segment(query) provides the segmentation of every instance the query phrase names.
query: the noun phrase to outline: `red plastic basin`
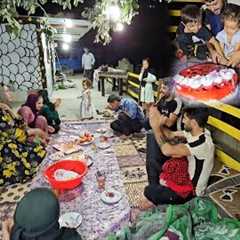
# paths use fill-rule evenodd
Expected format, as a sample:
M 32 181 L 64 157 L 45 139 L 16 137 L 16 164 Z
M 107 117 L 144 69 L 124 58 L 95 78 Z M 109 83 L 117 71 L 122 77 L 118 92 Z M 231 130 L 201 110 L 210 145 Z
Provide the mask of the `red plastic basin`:
M 86 164 L 82 161 L 76 160 L 61 160 L 57 162 L 48 167 L 44 172 L 44 175 L 47 180 L 54 190 L 55 189 L 63 190 L 66 189 L 71 189 L 75 188 L 79 185 L 81 184 L 83 178 L 86 174 L 88 169 Z M 54 172 L 59 169 L 61 169 L 73 171 L 79 174 L 79 177 L 78 177 L 74 179 L 63 181 L 59 181 L 54 178 Z

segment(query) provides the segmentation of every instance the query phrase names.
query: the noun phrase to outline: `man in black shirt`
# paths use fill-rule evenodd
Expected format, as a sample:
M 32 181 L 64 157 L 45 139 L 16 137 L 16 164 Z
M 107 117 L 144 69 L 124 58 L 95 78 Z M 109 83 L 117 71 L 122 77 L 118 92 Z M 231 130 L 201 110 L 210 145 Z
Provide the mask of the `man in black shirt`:
M 160 100 L 156 103 L 157 108 L 160 113 L 165 119 L 165 127 L 173 131 L 177 131 L 177 121 L 181 114 L 182 107 L 182 103 L 180 99 L 175 97 L 171 91 L 172 84 L 169 78 L 164 78 L 159 90 L 160 96 L 159 95 Z M 148 175 L 149 184 L 156 178 L 156 171 L 152 171 L 153 168 L 157 169 L 161 169 L 161 163 L 169 157 L 164 156 L 161 151 L 153 133 L 150 131 L 147 135 L 147 144 L 146 167 Z M 146 120 L 145 127 L 147 129 L 152 129 L 149 123 L 149 119 Z M 160 161 L 156 161 L 157 158 Z
M 179 98 L 175 97 L 171 91 L 172 83 L 169 78 L 165 78 L 164 80 L 163 78 L 161 85 L 159 89 L 159 98 L 160 100 L 155 104 L 157 107 L 160 113 L 166 117 L 166 127 L 167 127 L 172 130 L 177 130 L 177 122 L 179 115 L 180 117 L 182 106 L 182 102 Z M 145 128 L 148 130 L 152 128 L 149 124 L 149 119 L 147 119 L 145 123 Z

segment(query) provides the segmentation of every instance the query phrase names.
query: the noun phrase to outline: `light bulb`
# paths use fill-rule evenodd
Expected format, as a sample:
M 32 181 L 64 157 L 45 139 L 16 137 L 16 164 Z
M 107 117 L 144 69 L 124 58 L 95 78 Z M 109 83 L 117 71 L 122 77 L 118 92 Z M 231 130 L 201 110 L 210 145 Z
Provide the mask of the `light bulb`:
M 71 28 L 73 25 L 73 23 L 71 19 L 65 19 L 65 25 L 67 28 Z
M 107 18 L 116 22 L 117 21 L 120 19 L 121 13 L 119 6 L 115 5 L 110 5 L 106 10 L 106 12 Z
M 70 49 L 70 46 L 68 44 L 64 43 L 62 45 L 62 49 L 66 51 Z
M 119 21 L 116 25 L 116 31 L 119 31 L 120 32 L 124 30 L 124 25 L 121 23 Z
M 68 34 L 64 34 L 63 37 L 63 41 L 67 43 L 70 43 L 72 40 L 72 36 Z

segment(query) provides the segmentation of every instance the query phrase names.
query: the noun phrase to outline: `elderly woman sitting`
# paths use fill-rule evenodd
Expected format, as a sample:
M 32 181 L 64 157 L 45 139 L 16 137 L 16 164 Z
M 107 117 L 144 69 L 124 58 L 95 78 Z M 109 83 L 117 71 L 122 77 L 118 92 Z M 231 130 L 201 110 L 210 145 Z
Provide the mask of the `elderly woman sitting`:
M 43 97 L 37 93 L 32 93 L 30 94 L 29 94 L 26 101 L 18 111 L 18 112 L 22 117 L 27 125 L 31 128 L 38 128 L 45 132 L 46 134 L 55 132 L 55 129 L 51 126 L 48 125 L 47 119 L 43 116 L 41 114 L 42 109 L 44 105 L 43 104 Z
M 46 154 L 46 151 L 43 145 L 46 141 L 46 135 L 42 130 L 33 128 L 31 129 L 27 128 L 23 121 L 20 117 L 15 115 L 11 108 L 6 104 L 6 102 L 10 103 L 13 98 L 11 92 L 7 86 L 2 86 L 1 91 L 0 100 L 1 98 L 0 107 L 0 186 L 24 182 L 33 177 L 37 170 L 38 165 L 42 162 Z

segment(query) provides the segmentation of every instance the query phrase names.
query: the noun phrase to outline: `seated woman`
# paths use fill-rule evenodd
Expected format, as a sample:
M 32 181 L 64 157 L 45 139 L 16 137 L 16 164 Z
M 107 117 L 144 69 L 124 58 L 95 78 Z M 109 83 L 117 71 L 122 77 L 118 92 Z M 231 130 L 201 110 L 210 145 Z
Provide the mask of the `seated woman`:
M 32 93 L 30 94 L 29 94 L 26 101 L 19 110 L 18 112 L 22 117 L 27 125 L 32 128 L 38 128 L 45 132 L 46 134 L 55 132 L 55 129 L 51 126 L 49 126 L 46 118 L 40 114 L 43 107 L 43 97 L 36 93 Z
M 81 240 L 81 237 L 75 229 L 67 228 L 64 227 L 60 228 L 59 223 L 60 208 L 59 203 L 56 197 L 52 191 L 46 188 L 39 188 L 33 190 L 25 195 L 23 199 L 19 203 L 16 208 L 14 216 L 14 220 L 6 220 L 3 224 L 3 239 L 6 240 L 47 240 Z M 41 203 L 41 207 L 39 207 L 39 203 Z
M 54 133 L 58 132 L 60 128 L 61 121 L 59 117 L 59 115 L 56 109 L 58 108 L 61 102 L 61 99 L 57 99 L 55 103 L 52 103 L 49 99 L 47 90 L 43 89 L 38 92 L 40 96 L 42 96 L 44 105 L 41 110 L 40 113 L 40 114 L 44 116 L 47 120 L 48 125 L 53 127 L 55 129 Z
M 38 165 L 42 162 L 46 154 L 46 150 L 41 143 L 42 141 L 44 144 L 45 134 L 39 129 L 27 129 L 24 123 L 24 121 L 15 116 L 11 109 L 4 103 L 0 103 L 0 163 L 0 186 L 2 186 L 22 182 L 24 182 L 33 177 L 37 170 Z M 28 138 L 34 138 L 35 142 L 30 142 Z

